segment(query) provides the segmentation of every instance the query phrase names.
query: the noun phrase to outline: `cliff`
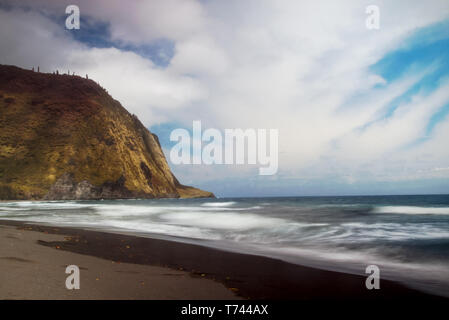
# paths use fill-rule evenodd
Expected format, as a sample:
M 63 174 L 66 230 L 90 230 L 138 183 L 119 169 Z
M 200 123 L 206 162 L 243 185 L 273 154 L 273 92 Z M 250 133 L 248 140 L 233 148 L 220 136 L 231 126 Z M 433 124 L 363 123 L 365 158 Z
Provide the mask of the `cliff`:
M 77 76 L 40 73 L 21 69 L 16 67 L 0 65 L 0 199 L 112 199 L 116 198 L 213 197 L 212 193 L 180 184 L 169 168 L 157 137 L 144 127 L 136 116 L 132 115 L 95 82 Z

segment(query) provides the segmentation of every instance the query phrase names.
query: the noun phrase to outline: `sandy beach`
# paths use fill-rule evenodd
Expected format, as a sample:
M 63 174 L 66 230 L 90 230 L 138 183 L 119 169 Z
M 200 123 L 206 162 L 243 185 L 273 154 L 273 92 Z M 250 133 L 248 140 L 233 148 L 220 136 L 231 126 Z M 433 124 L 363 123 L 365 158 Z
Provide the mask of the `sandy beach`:
M 286 299 L 290 300 L 351 299 L 365 300 L 376 299 L 402 299 L 437 300 L 441 298 L 416 291 L 386 280 L 382 281 L 381 290 L 366 290 L 364 277 L 322 270 L 290 264 L 279 260 L 258 256 L 226 252 L 200 246 L 169 241 L 80 229 L 40 226 L 11 221 L 0 221 L 0 284 L 0 299 L 243 299 Z M 79 266 L 81 275 L 81 290 L 67 290 L 65 286 L 65 267 L 73 264 Z
M 0 284 L 0 299 L 236 299 L 235 294 L 217 282 L 199 277 L 193 277 L 188 272 L 161 267 L 129 263 L 99 258 L 93 256 L 75 253 L 63 250 L 58 245 L 47 245 L 51 243 L 68 243 L 70 238 L 75 242 L 79 239 L 59 234 L 50 234 L 46 232 L 31 231 L 29 226 L 20 227 L 0 225 Z M 67 266 L 72 264 L 79 266 L 81 282 L 79 290 L 67 290 L 65 286 L 66 277 L 65 270 Z

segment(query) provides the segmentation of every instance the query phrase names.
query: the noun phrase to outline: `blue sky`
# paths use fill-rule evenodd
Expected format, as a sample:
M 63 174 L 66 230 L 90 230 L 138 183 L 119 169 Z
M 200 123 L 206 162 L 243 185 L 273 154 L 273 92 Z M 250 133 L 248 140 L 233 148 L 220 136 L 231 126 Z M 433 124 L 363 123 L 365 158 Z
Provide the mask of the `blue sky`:
M 427 95 L 432 93 L 435 89 L 439 87 L 443 81 L 448 80 L 449 74 L 449 21 L 447 20 L 431 26 L 416 30 L 405 42 L 401 47 L 388 53 L 377 62 L 370 67 L 371 71 L 379 75 L 386 80 L 386 86 L 399 79 L 409 72 L 419 72 L 429 68 L 432 70 L 403 94 L 394 100 L 389 104 L 384 116 L 388 118 L 401 103 L 409 101 L 415 95 L 419 92 L 421 92 Z M 448 103 L 435 112 L 427 124 L 425 136 L 421 137 L 418 142 L 428 137 L 438 123 L 445 120 L 449 111 L 449 103 Z
M 81 12 L 81 30 L 65 30 L 64 24 L 67 1 L 22 0 L 19 7 L 15 1 L 4 0 L 0 8 L 0 63 L 13 64 L 28 68 L 39 65 L 42 71 L 71 70 L 96 80 L 158 136 L 167 156 L 174 143 L 168 139 L 172 129 L 185 128 L 190 131 L 194 120 L 201 120 L 204 128 L 230 128 L 279 129 L 279 172 L 273 176 L 258 176 L 257 165 L 170 165 L 181 182 L 210 190 L 221 196 L 443 193 L 449 193 L 449 155 L 446 140 L 449 131 L 449 3 L 443 0 L 419 1 L 346 1 L 342 3 L 327 1 L 278 1 L 263 0 L 259 2 L 177 0 L 133 2 L 124 9 L 123 4 L 114 0 L 75 1 Z M 367 4 L 380 6 L 380 30 L 368 30 L 365 26 Z
M 158 66 L 162 68 L 167 66 L 174 54 L 174 43 L 168 39 L 156 39 L 147 44 L 131 44 L 120 41 L 115 41 L 111 40 L 110 27 L 110 22 L 99 21 L 87 16 L 82 15 L 80 23 L 84 26 L 78 32 L 72 32 L 66 29 L 66 33 L 75 40 L 95 48 L 116 48 L 120 50 L 133 52 L 153 62 Z M 58 20 L 64 23 L 67 16 L 60 16 Z

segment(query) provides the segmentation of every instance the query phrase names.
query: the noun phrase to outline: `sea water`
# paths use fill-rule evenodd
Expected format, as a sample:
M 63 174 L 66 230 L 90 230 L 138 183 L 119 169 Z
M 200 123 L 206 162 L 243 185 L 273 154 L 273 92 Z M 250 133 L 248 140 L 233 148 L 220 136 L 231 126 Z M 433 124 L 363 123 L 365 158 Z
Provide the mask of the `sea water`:
M 449 195 L 423 195 L 419 196 L 365 196 L 319 197 L 247 198 L 131 200 L 18 202 L 0 202 L 0 218 L 63 226 L 82 227 L 197 244 L 226 250 L 274 257 L 293 263 L 349 273 L 364 274 L 367 265 L 376 264 L 381 270 L 381 278 L 394 280 L 425 291 L 449 296 Z

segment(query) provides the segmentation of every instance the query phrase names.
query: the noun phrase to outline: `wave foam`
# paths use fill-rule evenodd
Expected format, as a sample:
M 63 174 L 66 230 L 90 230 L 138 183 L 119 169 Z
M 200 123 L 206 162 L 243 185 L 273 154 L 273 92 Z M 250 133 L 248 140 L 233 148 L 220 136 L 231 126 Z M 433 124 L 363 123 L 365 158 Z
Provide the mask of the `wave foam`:
M 250 214 L 224 213 L 193 212 L 180 212 L 178 213 L 169 213 L 163 214 L 160 218 L 164 219 L 166 223 L 175 224 L 186 226 L 191 226 L 215 229 L 232 230 L 246 230 L 256 228 L 270 228 L 276 225 L 285 223 L 284 219 L 263 217 L 258 215 Z
M 374 209 L 375 214 L 376 213 L 384 213 L 405 214 L 434 214 L 449 215 L 449 207 L 428 207 L 406 206 L 381 206 L 383 207 L 378 207 Z
M 231 201 L 229 202 L 208 202 L 201 205 L 201 206 L 208 207 L 226 207 L 234 205 L 236 202 Z

